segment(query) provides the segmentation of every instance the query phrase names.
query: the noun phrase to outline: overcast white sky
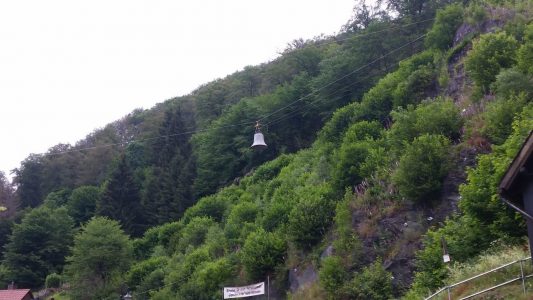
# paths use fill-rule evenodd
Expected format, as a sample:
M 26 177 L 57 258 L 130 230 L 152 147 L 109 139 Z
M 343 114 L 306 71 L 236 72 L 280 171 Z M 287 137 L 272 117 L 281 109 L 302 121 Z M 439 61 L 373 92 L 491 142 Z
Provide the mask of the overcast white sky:
M 248 65 L 254 65 L 271 60 L 291 41 L 297 38 L 311 38 L 320 34 L 333 34 L 350 18 L 355 0 L 151 0 L 94 0 L 90 1 L 68 0 L 22 0 L 18 1 L 1 1 L 0 6 L 0 128 L 2 143 L 0 154 L 0 170 L 7 174 L 31 153 L 41 153 L 57 143 L 74 143 L 93 131 L 127 114 L 136 108 L 150 108 L 155 104 L 176 96 L 187 94 L 200 85 L 234 72 Z

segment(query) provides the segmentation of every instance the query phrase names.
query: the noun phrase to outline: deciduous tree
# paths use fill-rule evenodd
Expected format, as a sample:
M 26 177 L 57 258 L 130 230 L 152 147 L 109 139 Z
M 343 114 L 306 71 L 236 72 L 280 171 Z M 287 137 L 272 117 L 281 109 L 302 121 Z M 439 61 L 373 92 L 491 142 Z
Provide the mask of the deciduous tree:
M 125 273 L 131 263 L 133 250 L 131 242 L 129 238 L 120 227 L 119 223 L 104 217 L 96 217 L 83 226 L 81 231 L 74 237 L 74 245 L 72 249 L 72 255 L 67 258 L 66 272 L 71 289 L 70 292 L 74 299 L 108 299 L 108 297 L 117 296 Z
M 60 273 L 65 262 L 65 258 L 69 252 L 69 247 L 72 243 L 73 233 L 73 222 L 65 208 L 54 209 L 44 206 L 42 206 L 31 211 L 24 216 L 20 224 L 15 224 L 13 230 L 9 243 L 5 246 L 5 266 L 9 269 L 11 277 L 20 287 L 38 287 L 42 285 L 47 274 L 55 272 Z

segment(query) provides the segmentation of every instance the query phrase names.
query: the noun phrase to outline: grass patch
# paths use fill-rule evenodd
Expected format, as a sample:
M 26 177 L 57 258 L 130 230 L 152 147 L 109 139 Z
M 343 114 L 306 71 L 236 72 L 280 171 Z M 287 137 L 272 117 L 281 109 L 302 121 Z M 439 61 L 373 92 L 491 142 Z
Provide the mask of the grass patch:
M 497 251 L 489 251 L 482 255 L 478 256 L 475 260 L 468 263 L 457 263 L 450 267 L 450 276 L 447 281 L 448 285 L 453 284 L 509 263 L 528 257 L 530 252 L 524 247 L 513 247 L 504 249 Z M 515 263 L 499 270 L 454 287 L 451 290 L 452 299 L 458 299 L 482 290 L 492 287 L 496 285 L 521 276 L 521 270 L 520 263 Z M 529 299 L 523 292 L 522 281 L 519 280 L 513 283 L 483 294 L 479 296 L 485 299 Z M 533 274 L 533 269 L 530 259 L 522 263 L 524 274 L 527 275 Z M 533 278 L 526 279 L 526 286 L 527 294 L 531 294 L 533 290 Z M 433 299 L 448 299 L 447 291 L 443 291 L 439 296 Z
M 287 299 L 290 300 L 318 300 L 327 299 L 327 297 L 326 293 L 317 281 L 317 282 L 314 283 L 306 287 L 299 290 L 293 294 L 289 292 Z
M 49 297 L 46 298 L 46 300 L 52 300 L 50 299 L 59 300 L 71 300 L 71 298 L 66 294 L 67 293 L 63 291 L 58 293 L 49 296 Z

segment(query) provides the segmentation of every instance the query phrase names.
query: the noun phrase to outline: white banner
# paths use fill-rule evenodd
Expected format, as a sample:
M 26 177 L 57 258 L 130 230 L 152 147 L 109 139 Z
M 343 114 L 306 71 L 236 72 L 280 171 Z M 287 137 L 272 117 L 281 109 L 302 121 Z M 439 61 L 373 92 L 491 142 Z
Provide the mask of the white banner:
M 239 298 L 260 295 L 264 295 L 265 293 L 265 286 L 264 282 L 262 282 L 255 284 L 246 286 L 238 287 L 224 287 L 224 299 Z

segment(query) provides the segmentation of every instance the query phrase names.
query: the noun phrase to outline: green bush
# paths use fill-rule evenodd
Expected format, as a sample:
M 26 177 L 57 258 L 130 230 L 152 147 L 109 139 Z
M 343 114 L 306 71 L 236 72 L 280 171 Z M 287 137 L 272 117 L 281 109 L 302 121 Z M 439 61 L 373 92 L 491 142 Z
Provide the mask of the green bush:
M 251 177 L 243 179 L 242 183 L 249 181 L 253 184 L 258 182 L 271 180 L 277 176 L 283 167 L 287 166 L 292 160 L 294 156 L 283 154 L 278 156 L 275 160 L 268 162 L 258 167 Z
M 428 33 L 425 42 L 427 48 L 435 48 L 441 50 L 445 50 L 452 45 L 454 36 L 457 29 L 463 22 L 463 7 L 459 5 L 450 5 L 442 9 L 437 11 L 435 22 L 433 26 Z
M 341 258 L 337 256 L 329 256 L 324 259 L 321 264 L 322 264 L 319 272 L 319 276 L 320 284 L 328 294 L 328 299 L 338 299 L 341 290 L 345 282 L 349 277 Z
M 529 24 L 525 29 L 524 34 L 524 39 L 525 43 L 518 49 L 517 57 L 518 67 L 521 71 L 529 75 L 533 75 L 533 24 Z
M 517 41 L 522 42 L 524 41 L 524 38 L 527 26 L 528 19 L 523 15 L 519 14 L 517 14 L 513 19 L 509 21 L 504 25 L 504 29 L 506 33 L 514 37 Z
M 267 274 L 272 274 L 277 266 L 283 263 L 286 251 L 286 245 L 283 239 L 279 237 L 276 233 L 270 233 L 260 229 L 255 232 L 251 233 L 246 240 L 240 254 L 241 260 L 250 279 L 255 280 L 259 280 L 265 278 Z
M 348 283 L 346 289 L 351 298 L 360 299 L 387 300 L 393 298 L 392 274 L 383 268 L 381 259 L 377 259 L 372 265 L 366 267 L 354 277 L 352 281 Z
M 225 228 L 226 235 L 231 242 L 237 242 L 242 233 L 250 232 L 248 231 L 255 228 L 254 224 L 257 216 L 259 212 L 259 208 L 256 203 L 248 202 L 243 202 L 234 206 L 228 218 Z
M 289 237 L 301 248 L 305 249 L 309 249 L 320 241 L 332 222 L 335 205 L 335 202 L 329 199 L 331 193 L 329 187 L 325 184 L 317 186 L 307 186 L 297 191 L 297 196 L 300 200 L 294 207 L 289 215 L 288 230 Z
M 533 87 L 531 79 L 527 75 L 514 68 L 502 70 L 496 77 L 496 81 L 492 84 L 491 88 L 498 98 L 503 99 L 523 93 L 527 95 L 533 94 Z
M 407 109 L 400 109 L 391 113 L 394 122 L 392 127 L 388 134 L 388 140 L 394 152 L 398 153 L 402 151 L 406 142 L 411 143 L 413 139 L 423 134 L 434 134 L 446 136 L 450 139 L 457 139 L 463 123 L 458 107 L 450 100 L 438 98 L 430 102 L 424 102 L 416 107 L 408 105 Z
M 336 157 L 336 161 L 333 172 L 333 178 L 337 190 L 342 191 L 347 186 L 352 186 L 357 184 L 367 176 L 371 175 L 372 170 L 369 168 L 361 168 L 370 153 L 371 149 L 377 148 L 374 140 L 381 136 L 383 129 L 381 124 L 377 122 L 372 122 L 362 121 L 356 123 L 349 127 L 345 134 L 341 145 Z
M 45 280 L 45 284 L 46 288 L 57 288 L 61 287 L 62 279 L 61 275 L 60 275 L 56 273 L 48 274 Z
M 360 183 L 364 179 L 364 175 L 370 175 L 368 174 L 362 174 L 361 167 L 369 155 L 371 150 L 376 142 L 370 141 L 360 141 L 360 142 L 348 144 L 343 144 L 339 150 L 337 161 L 334 171 L 334 177 L 335 185 L 338 190 L 344 190 L 345 187 L 350 186 L 354 186 Z
M 473 48 L 469 53 L 465 61 L 466 70 L 480 89 L 484 92 L 488 92 L 490 85 L 496 78 L 496 76 L 502 68 L 508 68 L 513 66 L 516 61 L 516 54 L 518 47 L 518 42 L 512 37 L 503 32 L 495 33 L 482 35 L 478 40 L 474 41 Z
M 430 200 L 435 198 L 441 187 L 442 181 L 446 175 L 448 170 L 449 141 L 444 136 L 438 135 L 429 135 L 425 134 L 417 138 L 407 147 L 405 152 L 400 159 L 398 167 L 392 178 L 394 184 L 398 187 L 400 195 L 404 197 L 415 201 Z
M 233 206 L 233 207 L 229 215 L 227 223 L 231 223 L 240 224 L 247 222 L 254 223 L 260 208 L 255 203 L 251 202 L 243 202 Z
M 436 72 L 433 66 L 429 65 L 421 66 L 415 70 L 403 81 L 399 84 L 393 92 L 393 108 L 395 109 L 399 107 L 405 107 L 409 104 L 417 104 L 427 96 L 431 91 L 436 89 Z
M 487 18 L 487 13 L 484 6 L 483 6 L 479 3 L 475 1 L 472 1 L 469 5 L 465 11 L 465 18 L 468 23 L 472 25 L 477 25 Z
M 370 122 L 366 121 L 360 121 L 362 122 L 357 122 L 350 126 L 345 133 L 343 139 L 343 144 L 347 144 L 354 143 L 365 140 L 370 139 L 376 139 L 380 137 L 383 131 L 383 127 L 379 122 L 375 121 Z
M 137 260 L 145 259 L 152 255 L 157 246 L 163 247 L 164 249 L 168 249 L 168 247 L 172 241 L 173 237 L 178 237 L 180 231 L 183 227 L 183 223 L 181 222 L 174 222 L 166 223 L 162 225 L 149 228 L 144 234 L 142 238 L 134 239 L 133 244 L 134 254 Z
M 390 112 L 393 108 L 395 98 L 408 101 L 413 103 L 422 99 L 411 99 L 403 98 L 404 92 L 410 91 L 416 94 L 427 87 L 428 77 L 426 71 L 430 70 L 435 58 L 435 51 L 428 50 L 421 53 L 414 55 L 407 59 L 400 62 L 398 70 L 387 75 L 383 78 L 372 88 L 364 95 L 361 105 L 360 120 L 374 120 L 385 121 L 388 117 Z M 410 77 L 413 72 L 420 69 L 420 71 Z M 409 82 L 406 81 L 410 76 Z M 402 87 L 398 88 L 400 84 Z
M 361 119 L 363 110 L 361 103 L 355 102 L 347 105 L 339 109 L 334 112 L 331 118 L 324 126 L 318 135 L 318 141 L 325 142 L 340 143 L 344 134 L 344 133 L 349 126 L 354 123 Z
M 162 269 L 156 269 L 144 277 L 142 281 L 136 289 L 132 297 L 137 300 L 147 300 L 151 299 L 151 295 L 150 291 L 155 291 L 161 288 L 160 287 L 165 285 L 164 279 L 165 275 L 165 271 Z
M 362 243 L 354 229 L 352 223 L 352 213 L 350 206 L 353 195 L 350 190 L 347 189 L 344 199 L 337 204 L 334 218 L 335 224 L 335 232 L 336 238 L 333 242 L 333 248 L 337 256 L 341 258 L 346 269 L 350 269 L 360 264 L 364 253 Z
M 529 75 L 533 75 L 533 42 L 528 42 L 520 47 L 518 51 L 517 59 L 518 61 L 518 67 L 524 72 Z
M 393 98 L 394 100 L 393 92 L 397 87 L 405 78 L 410 73 L 400 67 L 398 71 L 390 73 L 383 78 L 372 88 L 365 94 L 361 103 L 361 108 L 363 117 L 360 119 L 365 120 L 375 120 L 384 121 L 393 107 Z
M 12 220 L 6 218 L 2 218 L 1 220 L 0 218 L 0 249 L 4 249 L 4 246 L 9 242 L 9 238 L 12 232 L 15 222 Z M 0 251 L 0 262 L 3 258 L 3 251 Z
M 516 114 L 520 112 L 528 101 L 524 93 L 519 95 L 513 95 L 507 98 L 502 98 L 490 103 L 483 114 L 483 118 L 485 122 L 485 126 L 482 130 L 484 134 L 488 136 L 491 142 L 495 144 L 502 144 L 512 132 L 512 126 L 511 126 Z
M 450 139 L 457 139 L 460 135 L 460 131 L 463 125 L 463 119 L 461 118 L 459 108 L 449 99 L 435 99 L 435 100 L 418 106 L 415 111 L 416 117 L 415 128 L 419 135 L 424 134 L 429 134 L 442 135 Z
M 232 280 L 236 276 L 234 263 L 225 257 L 217 260 L 205 262 L 198 267 L 187 282 L 181 285 L 178 294 L 173 299 L 193 300 L 204 299 L 219 299 L 223 298 L 221 286 L 224 286 Z
M 194 217 L 181 231 L 179 237 L 178 243 L 176 249 L 178 251 L 184 251 L 190 247 L 196 247 L 202 244 L 205 240 L 209 229 L 213 226 L 218 226 L 215 221 L 208 217 Z
M 292 208 L 289 204 L 282 201 L 274 201 L 268 206 L 264 209 L 263 214 L 261 221 L 261 226 L 268 231 L 272 231 L 276 230 L 280 226 L 288 222 L 289 215 Z
M 130 269 L 126 275 L 126 281 L 129 287 L 134 288 L 142 283 L 146 277 L 154 271 L 161 268 L 167 264 L 168 258 L 164 257 L 154 257 L 135 263 Z
M 226 199 L 217 195 L 213 195 L 204 197 L 198 201 L 195 205 L 186 210 L 183 219 L 186 224 L 191 220 L 196 217 L 209 217 L 218 222 L 222 221 L 229 205 Z
M 10 283 L 12 282 L 12 273 L 7 267 L 5 264 L 0 264 L 0 285 L 4 287 L 5 287 Z
M 201 246 L 191 251 L 186 254 L 178 254 L 173 256 L 168 262 L 167 269 L 169 272 L 165 279 L 166 282 L 172 282 L 183 283 L 187 281 L 199 266 L 208 261 L 212 261 L 214 257 L 210 255 L 208 247 Z M 173 286 L 172 289 L 176 290 L 178 286 Z

